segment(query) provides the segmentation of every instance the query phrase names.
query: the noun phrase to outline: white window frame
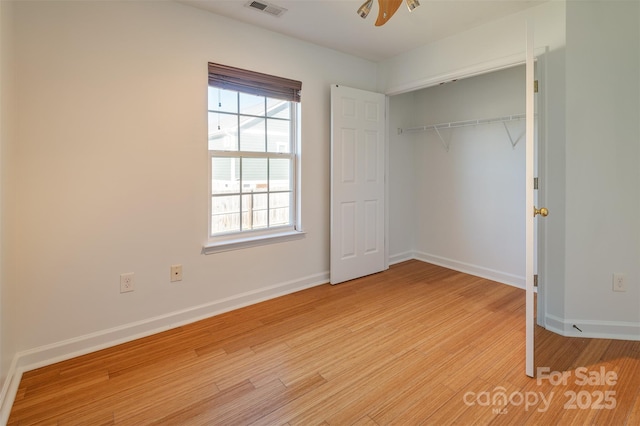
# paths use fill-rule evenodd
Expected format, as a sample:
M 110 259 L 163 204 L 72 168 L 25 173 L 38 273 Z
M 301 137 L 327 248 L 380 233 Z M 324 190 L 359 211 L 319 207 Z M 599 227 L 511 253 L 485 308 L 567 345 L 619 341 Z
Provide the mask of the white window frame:
M 301 211 L 301 160 L 300 156 L 301 148 L 300 115 L 301 110 L 300 102 L 290 102 L 291 120 L 290 119 L 291 154 L 284 155 L 276 153 L 261 152 L 208 150 L 208 214 L 207 218 L 208 228 L 208 240 L 203 246 L 202 254 L 209 254 L 252 247 L 268 244 L 296 240 L 306 236 L 302 228 Z M 249 230 L 213 235 L 212 226 L 212 197 L 213 193 L 212 182 L 212 158 L 217 157 L 227 157 L 257 158 L 291 158 L 293 164 L 291 180 L 292 191 L 291 216 L 292 224 L 256 230 Z

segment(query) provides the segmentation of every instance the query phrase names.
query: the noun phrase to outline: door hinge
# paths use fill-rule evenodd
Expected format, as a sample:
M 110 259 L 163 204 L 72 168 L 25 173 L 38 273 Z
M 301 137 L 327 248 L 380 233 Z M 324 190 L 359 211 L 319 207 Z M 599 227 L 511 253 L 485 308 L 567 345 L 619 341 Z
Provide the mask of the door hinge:
M 538 285 L 538 276 L 536 273 L 533 278 L 534 278 L 534 287 L 537 287 Z
M 538 177 L 535 177 L 534 180 L 534 190 L 538 190 L 539 188 L 539 181 Z
M 538 93 L 539 89 L 538 80 L 534 80 L 534 93 Z

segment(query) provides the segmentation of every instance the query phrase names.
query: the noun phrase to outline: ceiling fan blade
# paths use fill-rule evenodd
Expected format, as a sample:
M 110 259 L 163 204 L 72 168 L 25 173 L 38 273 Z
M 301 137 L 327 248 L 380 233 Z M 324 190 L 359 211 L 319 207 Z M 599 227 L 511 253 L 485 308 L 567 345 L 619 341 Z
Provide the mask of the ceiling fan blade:
M 374 26 L 381 26 L 385 24 L 394 14 L 398 9 L 401 4 L 402 4 L 403 0 L 378 0 L 379 6 L 379 10 L 377 19 Z

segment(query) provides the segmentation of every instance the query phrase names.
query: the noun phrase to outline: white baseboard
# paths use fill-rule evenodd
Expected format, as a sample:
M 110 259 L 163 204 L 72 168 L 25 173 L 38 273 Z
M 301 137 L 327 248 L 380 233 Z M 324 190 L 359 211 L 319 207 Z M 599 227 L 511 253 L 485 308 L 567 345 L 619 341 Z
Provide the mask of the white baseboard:
M 7 376 L 3 384 L 0 396 L 0 425 L 5 425 L 7 424 L 10 413 L 19 385 L 23 373 L 16 369 L 18 359 L 16 355 L 13 359 L 8 371 Z
M 22 373 L 31 370 L 93 352 L 191 323 L 226 312 L 329 282 L 329 271 L 249 292 L 159 316 L 66 340 L 16 353 L 0 395 L 0 425 L 6 423 L 16 394 Z
M 406 251 L 408 252 L 405 252 L 389 256 L 389 262 L 388 260 L 389 265 L 391 265 L 399 263 L 410 260 L 415 259 L 414 252 L 410 251 Z
M 616 321 L 605 321 L 570 319 L 564 319 L 548 314 L 545 317 L 545 325 L 546 329 L 560 335 L 568 337 L 600 338 L 622 340 L 640 340 L 640 323 Z M 407 253 L 396 255 L 399 259 L 397 263 L 405 260 L 414 259 L 437 265 L 461 272 L 517 287 L 523 289 L 525 288 L 525 278 L 523 277 L 457 261 L 421 252 Z M 581 331 L 575 328 L 575 324 Z
M 599 338 L 607 339 L 626 340 L 640 341 L 640 323 L 616 321 L 603 321 L 591 320 L 569 319 L 563 319 L 553 315 L 547 314 L 545 319 L 546 329 L 561 335 L 568 337 Z
M 429 263 L 448 268 L 457 271 L 487 279 L 523 289 L 525 288 L 525 277 L 488 268 L 434 255 L 422 252 L 414 252 L 413 258 Z

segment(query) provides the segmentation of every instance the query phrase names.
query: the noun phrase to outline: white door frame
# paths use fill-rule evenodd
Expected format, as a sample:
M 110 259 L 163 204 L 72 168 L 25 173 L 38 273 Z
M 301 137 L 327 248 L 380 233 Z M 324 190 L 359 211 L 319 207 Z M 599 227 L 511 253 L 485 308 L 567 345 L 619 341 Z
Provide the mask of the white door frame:
M 526 26 L 526 73 L 525 84 L 526 102 L 525 158 L 525 192 L 526 196 L 525 205 L 526 262 L 525 273 L 525 285 L 526 289 L 525 310 L 526 343 L 525 348 L 526 355 L 525 364 L 525 371 L 527 376 L 534 377 L 534 336 L 535 332 L 534 283 L 534 258 L 535 254 L 534 249 L 535 244 L 534 227 L 534 138 L 535 123 L 534 110 L 535 106 L 534 91 L 534 30 L 532 21 L 528 20 Z

